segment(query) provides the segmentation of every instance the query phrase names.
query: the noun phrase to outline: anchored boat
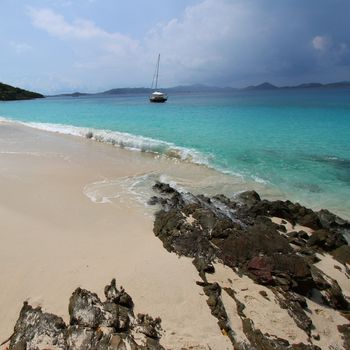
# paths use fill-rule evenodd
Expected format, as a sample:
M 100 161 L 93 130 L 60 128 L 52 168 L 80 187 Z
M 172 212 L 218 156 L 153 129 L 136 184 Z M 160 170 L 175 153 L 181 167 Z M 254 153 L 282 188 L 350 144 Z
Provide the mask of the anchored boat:
M 159 73 L 160 55 L 159 53 L 158 58 L 155 73 L 153 77 L 152 85 L 151 87 L 152 89 L 154 85 L 155 87 L 155 91 L 151 94 L 149 98 L 150 102 L 158 103 L 162 103 L 167 101 L 168 97 L 167 94 L 163 93 L 164 92 L 157 91 L 158 79 Z

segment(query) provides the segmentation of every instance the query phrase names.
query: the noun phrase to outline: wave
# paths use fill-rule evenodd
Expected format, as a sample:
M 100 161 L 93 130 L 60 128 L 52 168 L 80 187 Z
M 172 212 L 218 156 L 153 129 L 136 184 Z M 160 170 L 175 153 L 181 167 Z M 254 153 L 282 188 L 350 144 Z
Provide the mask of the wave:
M 214 156 L 210 154 L 204 154 L 194 149 L 178 146 L 173 143 L 148 137 L 122 132 L 104 129 L 100 129 L 85 127 L 81 127 L 65 124 L 60 124 L 36 122 L 26 122 L 0 116 L 0 122 L 7 122 L 19 124 L 29 127 L 50 132 L 88 138 L 95 141 L 113 145 L 113 146 L 134 151 L 144 152 L 192 163 L 202 165 L 215 170 L 223 174 L 231 176 L 242 182 L 248 181 L 252 181 L 259 185 L 268 185 L 269 181 L 256 176 L 252 174 L 244 174 L 213 164 Z
M 20 124 L 37 129 L 63 134 L 89 138 L 95 141 L 110 144 L 114 146 L 131 150 L 167 156 L 167 157 L 181 160 L 203 165 L 209 166 L 209 160 L 211 157 L 203 154 L 193 149 L 178 146 L 172 143 L 138 135 L 128 133 L 109 130 L 83 127 L 79 127 L 71 125 L 31 122 L 26 122 L 0 117 L 0 121 L 9 122 Z

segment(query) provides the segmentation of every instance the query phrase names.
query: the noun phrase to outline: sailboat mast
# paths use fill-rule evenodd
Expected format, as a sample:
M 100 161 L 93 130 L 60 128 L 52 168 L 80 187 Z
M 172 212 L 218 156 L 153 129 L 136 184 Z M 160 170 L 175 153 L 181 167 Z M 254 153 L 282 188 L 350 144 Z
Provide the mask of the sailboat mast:
M 155 89 L 157 90 L 158 79 L 159 69 L 160 58 L 160 54 L 159 53 L 158 58 L 156 73 L 156 80 Z

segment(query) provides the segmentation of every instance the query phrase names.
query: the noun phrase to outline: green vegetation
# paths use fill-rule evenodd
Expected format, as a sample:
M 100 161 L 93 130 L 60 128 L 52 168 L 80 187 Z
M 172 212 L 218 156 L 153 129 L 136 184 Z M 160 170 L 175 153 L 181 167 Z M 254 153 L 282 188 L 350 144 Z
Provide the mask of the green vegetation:
M 33 92 L 22 89 L 5 84 L 1 83 L 0 84 L 0 101 L 18 100 L 22 100 L 39 98 L 43 98 L 44 96 L 38 93 Z

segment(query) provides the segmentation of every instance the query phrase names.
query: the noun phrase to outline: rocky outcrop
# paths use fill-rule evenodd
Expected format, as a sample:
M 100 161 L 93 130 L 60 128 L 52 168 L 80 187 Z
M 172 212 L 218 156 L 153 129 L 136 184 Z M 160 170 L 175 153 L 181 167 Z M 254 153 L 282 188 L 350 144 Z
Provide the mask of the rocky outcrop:
M 346 238 L 349 232 L 350 223 L 325 210 L 315 212 L 298 204 L 287 201 L 274 201 L 262 200 L 256 192 L 252 191 L 241 193 L 233 199 L 220 195 L 209 198 L 202 195 L 195 196 L 189 193 L 181 193 L 167 184 L 158 183 L 152 188 L 160 194 L 151 198 L 149 204 L 161 206 L 155 215 L 154 232 L 168 251 L 191 258 L 203 282 L 199 282 L 208 298 L 208 304 L 212 313 L 218 320 L 218 325 L 230 338 L 235 348 L 254 349 L 319 349 L 315 344 L 291 344 L 285 339 L 268 338 L 253 326 L 253 322 L 242 314 L 243 329 L 250 344 L 239 343 L 235 337 L 235 330 L 230 326 L 225 308 L 221 301 L 221 285 L 207 283 L 207 274 L 214 272 L 213 262 L 220 262 L 241 274 L 248 276 L 256 283 L 266 286 L 272 290 L 281 308 L 286 309 L 295 323 L 310 339 L 314 326 L 308 312 L 307 297 L 337 310 L 345 311 L 349 310 L 349 303 L 337 282 L 314 265 L 318 260 L 317 253 L 331 253 L 342 265 L 348 261 L 349 248 Z M 311 235 L 304 231 L 287 232 L 286 227 L 272 222 L 271 217 L 277 217 L 286 220 L 294 226 L 298 224 L 314 230 Z M 229 291 L 229 295 L 238 302 L 234 295 L 234 291 Z M 241 313 L 245 305 L 241 305 Z
M 212 316 L 216 318 L 218 327 L 224 336 L 228 336 L 235 350 L 319 350 L 319 339 L 326 336 L 316 329 L 310 306 L 316 303 L 315 314 L 330 311 L 342 316 L 340 321 L 349 319 L 350 312 L 349 301 L 336 280 L 322 271 L 316 264 L 322 254 L 330 254 L 337 260 L 338 270 L 349 274 L 348 266 L 350 251 L 347 241 L 350 226 L 348 222 L 325 210 L 315 212 L 291 201 L 263 201 L 255 191 L 244 192 L 231 199 L 219 194 L 211 198 L 201 195 L 195 196 L 189 193 L 181 193 L 167 184 L 157 183 L 153 189 L 159 193 L 150 199 L 150 204 L 160 206 L 155 215 L 154 232 L 168 251 L 191 258 L 200 278 L 196 283 L 201 287 Z M 134 306 L 132 298 L 122 287 L 118 288 L 115 280 L 105 287 L 105 302 L 94 293 L 77 287 L 69 301 L 69 325 L 59 317 L 24 303 L 8 345 L 8 350 L 37 350 L 41 349 L 72 350 L 161 350 L 160 340 L 162 332 L 161 320 L 144 314 L 134 315 Z M 279 333 L 272 327 L 269 332 L 263 330 L 264 321 L 255 322 L 254 315 L 260 312 L 248 305 L 249 301 L 257 298 L 271 302 L 277 311 L 283 310 L 285 324 Z M 327 349 L 349 349 L 350 327 L 344 321 L 335 327 L 339 341 Z M 238 278 L 234 282 L 214 280 L 218 263 Z M 254 297 L 248 288 L 236 287 L 235 283 L 241 283 L 244 277 L 250 287 L 260 285 Z M 296 329 L 299 337 L 287 337 L 284 332 L 289 327 Z M 295 226 L 295 231 L 287 231 L 287 221 Z M 275 315 L 264 315 L 267 324 Z M 299 230 L 296 223 L 311 229 Z M 283 219 L 273 221 L 272 217 Z
M 69 311 L 70 321 L 68 325 L 59 316 L 43 312 L 40 307 L 34 308 L 26 303 L 24 303 L 9 343 L 9 350 L 35 350 L 44 349 L 67 350 L 123 350 L 127 349 L 138 350 L 159 350 L 164 349 L 159 342 L 161 335 L 161 322 L 159 318 L 154 319 L 148 315 L 139 314 L 136 318 L 133 313 L 133 303 L 131 298 L 122 288 L 118 289 L 114 280 L 105 289 L 106 300 L 102 302 L 95 293 L 79 288 L 74 291 L 69 302 Z

